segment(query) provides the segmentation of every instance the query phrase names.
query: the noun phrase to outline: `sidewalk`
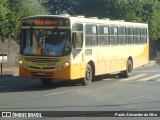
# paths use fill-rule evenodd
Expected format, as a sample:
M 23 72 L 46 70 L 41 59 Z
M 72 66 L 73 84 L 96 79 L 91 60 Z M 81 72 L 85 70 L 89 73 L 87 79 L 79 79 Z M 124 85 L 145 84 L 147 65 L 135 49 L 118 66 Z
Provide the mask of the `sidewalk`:
M 156 62 L 158 61 L 152 60 L 150 60 L 148 64 L 144 65 L 145 66 L 152 66 L 158 63 Z
M 8 75 L 19 76 L 19 67 L 13 67 L 9 68 L 2 68 L 2 75 Z M 0 72 L 1 72 L 1 71 L 0 70 Z

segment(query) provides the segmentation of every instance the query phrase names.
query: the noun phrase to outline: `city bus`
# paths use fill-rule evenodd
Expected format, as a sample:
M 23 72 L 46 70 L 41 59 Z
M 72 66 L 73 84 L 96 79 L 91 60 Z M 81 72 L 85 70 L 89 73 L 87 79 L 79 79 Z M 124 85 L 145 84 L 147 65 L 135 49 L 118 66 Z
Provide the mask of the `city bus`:
M 101 19 L 94 17 L 87 18 L 83 16 L 72 16 L 65 14 L 61 15 L 42 15 L 30 16 L 23 19 L 21 24 L 20 43 L 19 70 L 19 75 L 25 77 L 36 78 L 40 78 L 43 84 L 50 84 L 54 79 L 59 80 L 59 79 L 68 80 L 80 80 L 82 85 L 87 85 L 91 83 L 95 76 L 107 74 L 116 74 L 121 77 L 126 78 L 130 76 L 133 68 L 135 68 L 147 64 L 149 60 L 149 45 L 148 24 L 145 23 L 127 22 L 123 20 L 111 20 L 107 18 L 103 18 Z

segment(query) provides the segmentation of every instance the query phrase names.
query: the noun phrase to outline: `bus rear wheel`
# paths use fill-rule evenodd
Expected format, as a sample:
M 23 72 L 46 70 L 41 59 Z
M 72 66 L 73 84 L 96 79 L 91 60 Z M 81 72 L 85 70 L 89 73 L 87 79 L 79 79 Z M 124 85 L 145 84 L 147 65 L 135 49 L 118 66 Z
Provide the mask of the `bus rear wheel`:
M 50 85 L 52 81 L 52 79 L 48 78 L 41 78 L 41 82 L 45 85 Z
M 129 60 L 127 61 L 126 70 L 121 72 L 119 75 L 120 77 L 127 78 L 131 76 L 131 73 L 133 68 L 133 64 L 131 60 Z
M 86 69 L 85 76 L 82 80 L 82 85 L 89 85 L 92 81 L 93 76 L 92 72 L 92 68 L 89 63 L 88 65 L 87 63 Z

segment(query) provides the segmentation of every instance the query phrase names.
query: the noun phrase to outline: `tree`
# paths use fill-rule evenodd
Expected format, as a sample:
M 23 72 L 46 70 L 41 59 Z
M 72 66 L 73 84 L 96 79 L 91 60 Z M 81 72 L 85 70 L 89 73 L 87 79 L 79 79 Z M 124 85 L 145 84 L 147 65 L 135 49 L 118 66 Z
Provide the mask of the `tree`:
M 99 18 L 103 17 L 106 17 L 107 10 L 105 6 L 106 5 L 106 1 L 104 0 L 93 0 L 95 1 L 91 0 L 77 0 L 77 5 L 75 9 L 75 14 L 78 14 L 83 15 L 87 17 L 101 17 Z
M 7 14 L 10 12 L 9 7 L 7 3 L 7 0 L 1 0 L 0 3 L 0 35 L 3 41 L 3 37 L 7 34 L 9 30 L 7 26 L 9 25 L 7 17 Z
M 145 23 L 146 21 L 149 25 L 149 28 L 150 38 L 158 40 L 160 37 L 160 0 L 69 0 L 71 1 L 65 0 L 38 0 L 53 14 L 68 13 L 72 15 L 83 15 L 87 17 L 90 17 L 95 16 L 101 18 L 105 17 L 113 19 L 118 19 L 133 22 L 141 22 Z
M 78 2 L 76 1 L 78 0 L 39 0 L 45 7 L 47 10 L 51 12 L 51 14 L 62 14 L 63 13 L 74 14 L 75 10 L 76 7 Z
M 117 19 L 123 19 L 127 21 L 140 22 L 147 22 L 149 24 L 149 28 L 150 38 L 153 39 L 158 40 L 160 37 L 160 19 L 160 2 L 157 0 L 115 0 L 116 20 Z
M 47 12 L 40 4 L 37 0 L 10 0 L 8 1 L 10 8 L 10 10 L 13 12 L 10 12 L 9 19 L 10 24 L 9 29 L 10 27 L 10 31 L 9 35 L 13 36 L 11 37 L 16 37 L 16 34 L 18 30 L 18 28 L 20 25 L 21 20 L 23 17 L 35 15 L 40 14 L 46 14 Z
M 40 3 L 36 0 L 0 0 L 0 31 L 0 35 L 2 38 L 7 37 L 9 37 L 16 38 L 18 29 L 20 25 L 21 19 L 24 17 L 33 15 L 42 14 L 46 14 L 48 13 L 44 7 L 42 7 Z

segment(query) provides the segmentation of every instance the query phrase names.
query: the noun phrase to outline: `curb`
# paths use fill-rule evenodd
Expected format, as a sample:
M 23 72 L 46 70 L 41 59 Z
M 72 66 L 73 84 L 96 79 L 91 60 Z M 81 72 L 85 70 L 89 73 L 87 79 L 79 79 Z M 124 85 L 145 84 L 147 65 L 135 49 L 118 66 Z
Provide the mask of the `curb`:
M 1 73 L 0 78 L 3 77 L 10 77 L 14 75 L 12 74 L 2 74 Z
M 142 66 L 152 66 L 156 64 L 157 62 L 154 60 L 150 60 L 149 63 L 148 63 Z
M 2 73 L 3 74 L 0 74 L 1 77 L 10 76 L 19 76 L 19 68 L 17 67 L 14 67 L 10 68 L 3 68 Z

